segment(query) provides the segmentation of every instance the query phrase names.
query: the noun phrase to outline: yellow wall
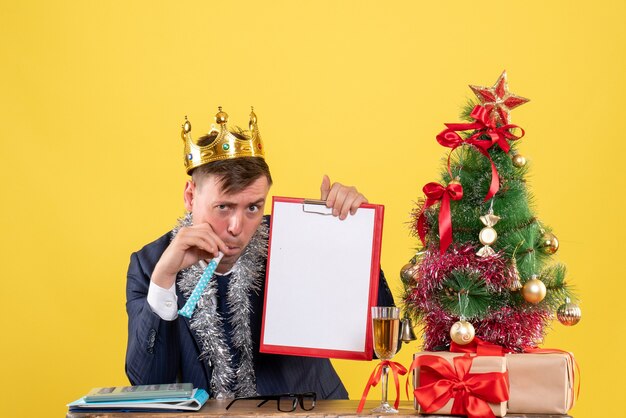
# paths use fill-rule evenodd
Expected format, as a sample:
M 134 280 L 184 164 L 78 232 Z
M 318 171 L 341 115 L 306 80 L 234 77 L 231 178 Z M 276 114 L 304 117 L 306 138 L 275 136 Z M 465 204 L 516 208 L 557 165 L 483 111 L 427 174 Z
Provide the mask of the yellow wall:
M 0 312 L 1 416 L 63 416 L 66 404 L 97 385 L 125 385 L 124 358 L 126 340 L 125 277 L 129 254 L 171 227 L 182 212 L 183 171 L 179 131 L 183 116 L 188 114 L 197 132 L 208 128 L 217 105 L 223 105 L 235 122 L 246 125 L 249 104 L 255 105 L 275 180 L 272 194 L 316 197 L 323 172 L 344 183 L 357 184 L 372 202 L 386 204 L 382 264 L 397 295 L 399 290 L 398 270 L 409 259 L 416 243 L 405 224 L 424 183 L 437 179 L 444 150 L 434 141 L 444 122 L 456 122 L 460 106 L 472 95 L 467 84 L 491 85 L 503 69 L 508 69 L 510 90 L 533 100 L 513 112 L 513 120 L 527 130 L 520 150 L 533 163 L 529 180 L 539 217 L 556 231 L 561 243 L 558 258 L 569 266 L 569 279 L 582 296 L 583 321 L 571 329 L 555 323 L 545 345 L 574 351 L 584 372 L 579 405 L 571 412 L 578 418 L 622 413 L 624 359 L 617 354 L 624 344 L 623 235 L 624 130 L 626 55 L 625 3 L 621 1 L 555 1 L 476 1 L 154 2 L 61 2 L 5 1 L 0 7 L 0 170 L 1 292 Z M 336 362 L 352 398 L 358 398 L 374 363 Z M 406 364 L 418 346 L 416 342 L 403 349 L 397 359 Z

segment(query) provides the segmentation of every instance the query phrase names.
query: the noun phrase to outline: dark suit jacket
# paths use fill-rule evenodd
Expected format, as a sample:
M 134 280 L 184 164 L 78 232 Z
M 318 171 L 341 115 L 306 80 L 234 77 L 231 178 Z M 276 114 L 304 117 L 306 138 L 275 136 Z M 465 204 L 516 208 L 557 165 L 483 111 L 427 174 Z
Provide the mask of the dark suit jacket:
M 205 362 L 198 359 L 200 352 L 199 344 L 189 326 L 189 320 L 181 316 L 172 321 L 165 321 L 152 311 L 147 301 L 147 296 L 151 275 L 156 264 L 169 244 L 172 236 L 168 233 L 131 255 L 127 279 L 128 343 L 126 357 L 126 373 L 132 384 L 150 384 L 179 382 L 191 382 L 195 386 L 210 391 L 211 368 Z M 254 361 L 258 394 L 300 393 L 313 390 L 322 399 L 340 399 L 348 397 L 348 393 L 328 359 L 258 353 L 259 349 L 264 291 L 263 286 L 261 293 L 251 295 L 252 306 L 251 325 L 255 356 Z M 393 298 L 381 270 L 378 302 L 378 306 L 393 306 Z M 186 301 L 177 284 L 178 303 L 180 309 Z

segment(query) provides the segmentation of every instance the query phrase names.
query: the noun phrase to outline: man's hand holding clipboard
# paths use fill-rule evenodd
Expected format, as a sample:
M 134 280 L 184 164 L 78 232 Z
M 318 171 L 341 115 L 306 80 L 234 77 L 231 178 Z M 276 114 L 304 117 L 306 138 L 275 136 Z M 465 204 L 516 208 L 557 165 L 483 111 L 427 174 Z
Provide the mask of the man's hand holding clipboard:
M 359 207 L 364 203 L 368 203 L 368 200 L 353 186 L 345 186 L 340 183 L 331 184 L 329 177 L 324 175 L 320 189 L 321 193 L 321 200 L 326 202 L 326 206 L 332 209 L 333 216 L 337 216 L 342 220 L 346 219 L 349 213 L 354 216 Z

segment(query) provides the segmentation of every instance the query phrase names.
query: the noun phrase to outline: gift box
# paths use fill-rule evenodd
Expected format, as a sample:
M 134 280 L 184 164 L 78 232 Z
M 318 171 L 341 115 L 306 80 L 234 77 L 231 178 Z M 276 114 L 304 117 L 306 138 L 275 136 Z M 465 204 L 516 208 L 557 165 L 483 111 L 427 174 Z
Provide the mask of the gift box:
M 414 360 L 410 370 L 413 371 L 414 397 L 414 406 L 421 413 L 429 414 L 464 415 L 471 417 L 481 417 L 494 415 L 501 418 L 507 413 L 508 383 L 505 357 L 498 356 L 477 356 L 473 354 L 468 354 L 445 352 L 421 352 L 414 355 Z
M 510 395 L 508 406 L 508 413 L 566 414 L 574 405 L 575 392 L 574 371 L 574 357 L 569 353 L 535 353 L 531 354 L 509 354 L 505 355 L 509 375 L 510 387 Z

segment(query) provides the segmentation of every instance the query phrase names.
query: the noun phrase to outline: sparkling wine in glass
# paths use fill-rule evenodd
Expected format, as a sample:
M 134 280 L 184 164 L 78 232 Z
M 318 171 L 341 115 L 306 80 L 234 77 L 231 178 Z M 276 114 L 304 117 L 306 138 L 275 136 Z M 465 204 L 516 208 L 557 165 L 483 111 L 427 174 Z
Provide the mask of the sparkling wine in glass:
M 379 359 L 384 360 L 390 360 L 395 354 L 397 350 L 399 326 L 399 308 L 395 307 L 372 307 L 373 338 L 374 346 L 374 350 Z M 397 413 L 398 411 L 389 404 L 387 400 L 388 386 L 388 378 L 389 366 L 383 366 L 381 381 L 382 393 L 381 404 L 371 412 L 386 413 Z

